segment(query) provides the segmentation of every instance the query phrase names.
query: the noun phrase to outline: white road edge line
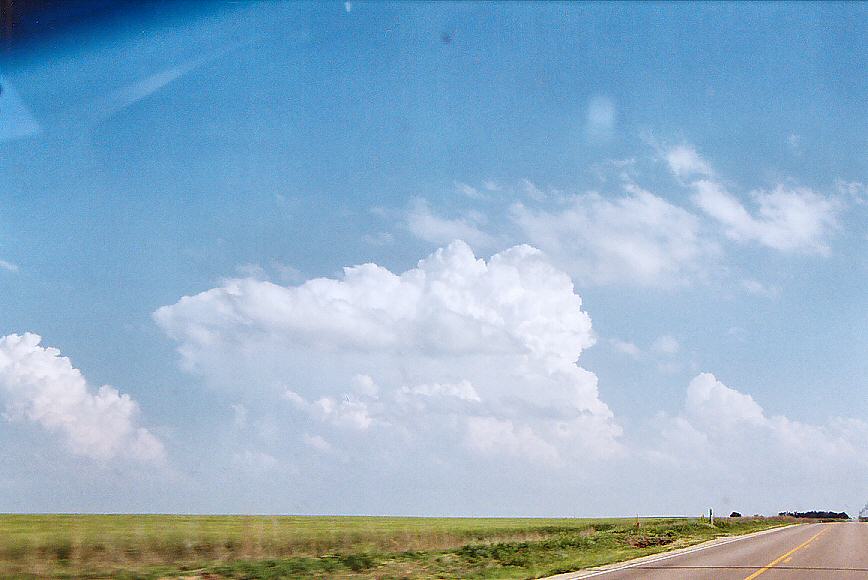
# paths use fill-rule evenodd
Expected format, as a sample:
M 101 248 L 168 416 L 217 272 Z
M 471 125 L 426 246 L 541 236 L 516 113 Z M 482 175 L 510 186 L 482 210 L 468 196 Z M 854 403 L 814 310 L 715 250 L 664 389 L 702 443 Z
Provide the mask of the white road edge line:
M 656 558 L 628 564 L 604 570 L 600 570 L 587 573 L 577 571 L 575 576 L 558 575 L 553 577 L 563 580 L 569 580 L 572 578 L 576 580 L 598 576 L 627 569 L 650 564 L 716 547 L 743 540 L 795 527 L 802 524 L 794 524 L 770 529 L 752 534 L 740 536 L 716 543 L 697 547 L 683 551 L 666 555 Z

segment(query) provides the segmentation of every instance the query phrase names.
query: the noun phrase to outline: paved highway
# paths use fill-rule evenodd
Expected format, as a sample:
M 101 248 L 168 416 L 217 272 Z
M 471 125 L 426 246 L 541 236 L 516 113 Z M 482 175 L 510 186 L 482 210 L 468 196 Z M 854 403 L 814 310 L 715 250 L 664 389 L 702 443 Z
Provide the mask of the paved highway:
M 842 579 L 868 579 L 868 523 L 847 522 L 843 523 L 801 525 L 742 538 L 727 540 L 723 543 L 702 546 L 676 554 L 662 554 L 651 559 L 614 567 L 608 570 L 591 571 L 557 576 L 559 580 L 574 578 L 597 578 L 601 580 L 648 579 L 652 580 L 675 579 L 739 580 Z

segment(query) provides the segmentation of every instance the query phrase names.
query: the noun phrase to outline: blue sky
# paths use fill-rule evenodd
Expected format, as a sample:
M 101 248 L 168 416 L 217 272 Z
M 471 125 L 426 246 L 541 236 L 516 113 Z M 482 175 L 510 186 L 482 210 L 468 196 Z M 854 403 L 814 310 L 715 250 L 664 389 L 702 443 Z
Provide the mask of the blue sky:
M 0 511 L 156 511 L 544 515 L 697 513 L 707 508 L 772 513 L 785 509 L 861 508 L 868 469 L 866 287 L 868 276 L 865 7 L 857 4 L 382 4 L 354 2 L 315 5 L 280 3 L 182 4 L 165 14 L 108 19 L 6 51 L 0 66 L 0 313 L 0 401 L 7 417 L 0 425 Z

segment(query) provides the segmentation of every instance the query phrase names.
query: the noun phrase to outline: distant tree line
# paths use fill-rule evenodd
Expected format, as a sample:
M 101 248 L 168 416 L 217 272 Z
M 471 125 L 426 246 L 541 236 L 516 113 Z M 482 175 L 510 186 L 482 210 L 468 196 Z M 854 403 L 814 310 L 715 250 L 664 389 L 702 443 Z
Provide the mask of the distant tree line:
M 805 512 L 779 512 L 778 516 L 787 516 L 797 518 L 824 519 L 838 519 L 845 520 L 850 519 L 849 515 L 845 512 L 819 511 L 809 511 Z

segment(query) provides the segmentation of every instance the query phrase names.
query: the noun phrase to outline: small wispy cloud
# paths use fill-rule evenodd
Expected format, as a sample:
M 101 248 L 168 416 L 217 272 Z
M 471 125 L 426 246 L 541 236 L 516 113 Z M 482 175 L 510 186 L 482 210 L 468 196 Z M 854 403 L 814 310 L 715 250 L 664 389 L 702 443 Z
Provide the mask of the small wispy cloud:
M 738 242 L 754 242 L 779 251 L 826 255 L 830 252 L 828 237 L 838 226 L 838 217 L 845 205 L 838 197 L 824 195 L 806 187 L 795 187 L 782 183 L 769 190 L 762 189 L 748 192 L 755 208 L 748 207 L 716 176 L 710 164 L 690 145 L 684 144 L 664 150 L 655 145 L 663 154 L 673 175 L 680 181 L 693 189 L 692 201 L 702 212 L 723 226 L 726 237 Z
M 473 199 L 482 199 L 486 196 L 476 188 L 466 183 L 456 181 L 454 185 L 456 190 L 467 197 Z
M 236 266 L 235 270 L 238 276 L 253 278 L 263 280 L 267 280 L 269 277 L 266 271 L 261 265 L 252 263 L 246 263 Z
M 246 427 L 248 422 L 248 410 L 246 406 L 240 403 L 236 404 L 232 404 L 231 408 L 233 412 L 233 425 L 237 428 L 242 429 Z
M 333 449 L 331 444 L 320 435 L 316 435 L 304 434 L 303 439 L 305 444 L 319 452 L 329 452 Z
M 267 472 L 277 467 L 279 463 L 275 457 L 265 452 L 256 450 L 246 450 L 232 454 L 232 462 L 235 467 L 245 472 L 262 473 Z
M 433 213 L 427 201 L 420 198 L 413 203 L 406 217 L 406 228 L 417 238 L 433 243 L 448 243 L 454 240 L 463 240 L 477 247 L 489 248 L 496 245 L 493 237 L 480 229 L 480 223 L 482 216 L 474 212 L 467 212 L 458 218 L 444 218 Z
M 665 158 L 668 165 L 673 174 L 680 179 L 685 179 L 698 176 L 703 177 L 708 177 L 712 175 L 712 171 L 711 167 L 698 153 L 694 148 L 688 145 L 681 145 L 670 148 L 665 154 Z
M 750 195 L 758 208 L 752 212 L 720 183 L 708 180 L 699 180 L 693 184 L 695 191 L 693 202 L 706 214 L 721 224 L 727 237 L 739 242 L 753 241 L 773 249 L 786 252 L 798 252 L 828 255 L 830 251 L 828 240 L 831 234 L 838 226 L 838 217 L 843 207 L 838 199 L 825 196 L 808 188 L 779 185 L 774 189 L 753 191 Z
M 15 273 L 19 272 L 19 267 L 17 264 L 4 260 L 0 259 L 0 269 Z
M 676 338 L 670 335 L 663 335 L 658 337 L 651 346 L 652 351 L 658 354 L 667 355 L 671 356 L 679 352 L 680 348 L 680 344 Z
M 617 111 L 612 100 L 604 96 L 597 96 L 589 100 L 586 113 L 586 132 L 589 139 L 598 140 L 602 140 L 611 138 L 613 134 L 617 117 Z
M 530 208 L 516 202 L 510 209 L 510 218 L 528 242 L 544 251 L 554 260 L 570 271 L 581 284 L 606 284 L 625 283 L 664 287 L 688 284 L 703 277 L 717 255 L 717 245 L 706 236 L 699 219 L 693 214 L 650 192 L 634 186 L 626 186 L 626 195 L 608 198 L 596 193 L 571 196 L 551 209 Z
M 792 153 L 796 155 L 801 155 L 803 152 L 803 141 L 801 136 L 795 133 L 790 133 L 787 137 L 787 143 Z
M 367 244 L 375 246 L 383 246 L 388 245 L 394 242 L 394 235 L 389 232 L 379 232 L 371 234 L 365 234 L 362 239 Z
M 609 344 L 616 350 L 631 357 L 632 358 L 638 360 L 643 356 L 643 352 L 635 343 L 614 338 L 609 340 Z
M 841 179 L 835 180 L 835 186 L 838 192 L 855 203 L 861 205 L 868 203 L 868 184 L 858 181 L 850 181 Z
M 531 199 L 535 201 L 544 201 L 547 197 L 545 193 L 538 186 L 528 179 L 521 179 L 521 188 L 526 195 Z
M 753 279 L 744 279 L 741 284 L 743 289 L 747 292 L 751 294 L 768 298 L 776 298 L 780 293 L 780 288 L 773 286 L 769 286 Z

